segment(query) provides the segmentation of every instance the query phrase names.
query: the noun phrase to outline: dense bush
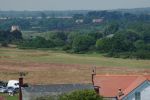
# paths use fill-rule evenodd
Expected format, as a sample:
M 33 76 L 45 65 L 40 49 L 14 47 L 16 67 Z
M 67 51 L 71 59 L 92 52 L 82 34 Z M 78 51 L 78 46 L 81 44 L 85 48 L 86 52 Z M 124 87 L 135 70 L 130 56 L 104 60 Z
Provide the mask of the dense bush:
M 96 95 L 95 91 L 91 90 L 83 90 L 79 91 L 76 91 L 69 94 L 67 94 L 60 96 L 59 100 L 103 100 L 103 98 L 97 94 Z
M 42 97 L 37 98 L 36 100 L 103 100 L 103 98 L 97 94 L 96 94 L 94 90 L 79 90 L 81 91 L 76 91 L 66 94 L 61 95 L 57 97 L 48 96 Z
M 150 51 L 143 50 L 139 50 L 135 52 L 134 51 L 133 55 L 135 58 L 140 59 L 150 59 Z
M 97 50 L 101 51 L 102 52 L 109 52 L 112 48 L 112 43 L 111 38 L 101 38 L 103 39 L 98 39 L 96 42 L 96 46 Z
M 75 37 L 73 41 L 72 48 L 74 51 L 74 52 L 78 52 L 87 51 L 90 47 L 91 46 L 95 44 L 95 42 L 94 38 L 93 38 L 90 36 L 85 35 L 82 35 Z
M 12 32 L 8 31 L 0 31 L 0 43 L 7 43 L 20 42 L 18 41 L 22 40 L 22 33 L 19 31 L 17 30 Z
M 18 47 L 21 48 L 51 48 L 55 46 L 56 45 L 52 42 L 54 41 L 48 40 L 44 39 L 46 38 L 40 37 L 36 37 L 36 38 L 29 40 L 24 41 L 21 43 L 20 43 Z
M 45 96 L 41 97 L 39 97 L 35 100 L 56 100 L 54 97 L 50 96 Z

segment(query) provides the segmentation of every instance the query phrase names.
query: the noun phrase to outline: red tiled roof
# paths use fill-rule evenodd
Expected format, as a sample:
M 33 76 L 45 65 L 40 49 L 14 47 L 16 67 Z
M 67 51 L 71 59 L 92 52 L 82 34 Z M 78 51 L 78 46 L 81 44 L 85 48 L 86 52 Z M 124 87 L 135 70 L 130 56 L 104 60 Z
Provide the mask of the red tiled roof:
M 99 86 L 100 88 L 100 95 L 104 96 L 105 97 L 118 97 L 120 99 L 128 94 L 136 88 L 141 84 L 147 80 L 150 80 L 150 76 L 133 75 L 95 75 L 94 78 L 94 84 L 95 86 Z M 120 97 L 118 95 L 118 90 L 121 89 L 124 95 Z

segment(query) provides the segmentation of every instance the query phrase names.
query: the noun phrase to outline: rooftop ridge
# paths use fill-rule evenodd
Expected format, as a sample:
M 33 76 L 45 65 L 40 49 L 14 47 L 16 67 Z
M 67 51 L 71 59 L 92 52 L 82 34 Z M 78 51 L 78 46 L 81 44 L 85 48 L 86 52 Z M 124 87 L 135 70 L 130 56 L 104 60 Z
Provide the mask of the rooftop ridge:
M 96 74 L 96 76 L 144 76 L 146 75 L 136 74 Z
M 125 90 L 123 90 L 124 95 L 121 97 L 119 98 L 122 98 L 127 95 L 135 89 L 140 85 L 146 81 L 147 80 L 145 76 L 138 76 L 140 77 L 136 77 L 138 78 L 130 84 Z

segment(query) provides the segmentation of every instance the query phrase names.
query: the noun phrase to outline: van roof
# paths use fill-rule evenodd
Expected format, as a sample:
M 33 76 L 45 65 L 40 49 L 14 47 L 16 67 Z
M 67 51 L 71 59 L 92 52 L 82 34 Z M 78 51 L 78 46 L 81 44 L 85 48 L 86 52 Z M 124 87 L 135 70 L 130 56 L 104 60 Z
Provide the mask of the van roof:
M 20 82 L 17 80 L 10 80 L 7 82 Z

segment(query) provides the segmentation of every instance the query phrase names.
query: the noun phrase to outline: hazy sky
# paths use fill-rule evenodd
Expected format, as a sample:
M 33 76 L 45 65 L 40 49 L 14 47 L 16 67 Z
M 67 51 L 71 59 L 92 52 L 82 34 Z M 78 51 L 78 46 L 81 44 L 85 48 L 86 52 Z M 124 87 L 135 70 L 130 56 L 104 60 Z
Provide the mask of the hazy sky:
M 0 10 L 101 10 L 108 9 L 125 8 L 129 8 L 150 7 L 150 0 L 0 0 Z

